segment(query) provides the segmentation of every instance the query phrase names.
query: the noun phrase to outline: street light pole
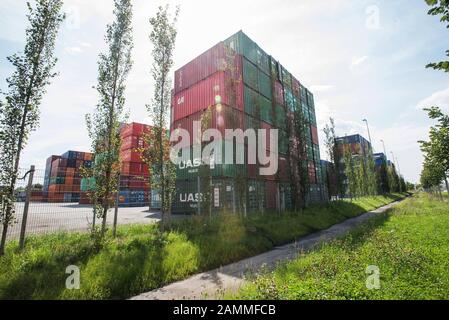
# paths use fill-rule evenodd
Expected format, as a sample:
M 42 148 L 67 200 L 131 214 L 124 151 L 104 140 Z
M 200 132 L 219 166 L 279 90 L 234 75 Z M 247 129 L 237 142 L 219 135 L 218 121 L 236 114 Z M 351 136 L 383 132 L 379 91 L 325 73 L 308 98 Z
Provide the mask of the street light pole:
M 381 140 L 383 147 L 383 149 L 385 157 L 387 157 L 387 154 L 384 140 L 383 139 Z
M 372 143 L 370 131 L 368 121 L 367 119 L 363 119 L 363 122 L 365 122 L 367 127 L 368 134 L 369 140 L 370 143 L 372 148 L 373 148 Z

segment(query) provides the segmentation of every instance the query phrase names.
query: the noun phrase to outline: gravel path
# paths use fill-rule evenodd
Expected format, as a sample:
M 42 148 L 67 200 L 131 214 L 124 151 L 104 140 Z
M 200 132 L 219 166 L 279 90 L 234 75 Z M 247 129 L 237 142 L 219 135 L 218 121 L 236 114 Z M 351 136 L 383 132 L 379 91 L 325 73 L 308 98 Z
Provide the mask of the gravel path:
M 377 215 L 386 211 L 396 205 L 399 202 L 396 202 L 354 218 L 349 219 L 326 230 L 320 231 L 301 238 L 294 243 L 278 247 L 270 251 L 211 271 L 195 275 L 185 280 L 171 284 L 159 289 L 131 298 L 133 300 L 179 300 L 212 299 L 224 292 L 235 291 L 239 289 L 244 282 L 245 275 L 250 274 L 255 274 L 259 269 L 269 270 L 274 268 L 278 263 L 294 259 L 302 252 L 310 250 L 321 244 L 343 236 L 362 223 Z

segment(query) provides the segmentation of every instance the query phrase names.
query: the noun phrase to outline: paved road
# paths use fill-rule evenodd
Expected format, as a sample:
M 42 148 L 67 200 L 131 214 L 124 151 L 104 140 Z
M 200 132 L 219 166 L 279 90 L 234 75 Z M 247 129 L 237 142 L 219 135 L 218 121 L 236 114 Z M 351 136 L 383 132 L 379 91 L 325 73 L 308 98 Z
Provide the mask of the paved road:
M 342 236 L 369 219 L 388 210 L 398 203 L 394 203 L 378 209 L 364 214 L 358 217 L 347 220 L 328 229 L 307 236 L 300 239 L 294 243 L 280 247 L 268 252 L 212 271 L 199 274 L 182 281 L 168 285 L 164 287 L 132 298 L 134 300 L 191 300 L 217 297 L 224 292 L 235 291 L 241 287 L 245 280 L 245 275 L 251 274 L 253 275 L 263 268 L 266 270 L 272 269 L 280 262 L 296 259 L 299 253 L 311 250 L 324 242 L 327 242 Z
M 75 203 L 31 203 L 27 222 L 27 235 L 57 232 L 62 231 L 87 231 L 93 219 L 93 211 L 91 206 L 79 205 Z M 157 212 L 152 212 L 148 211 L 148 207 L 137 207 L 133 208 L 119 208 L 118 219 L 118 224 L 122 225 L 131 224 L 148 224 L 155 223 L 160 220 L 160 214 Z M 20 229 L 24 203 L 16 203 L 16 211 L 17 223 L 12 226 L 8 232 L 8 240 L 18 239 L 20 233 Z M 113 223 L 114 209 L 108 215 L 107 222 L 110 226 Z

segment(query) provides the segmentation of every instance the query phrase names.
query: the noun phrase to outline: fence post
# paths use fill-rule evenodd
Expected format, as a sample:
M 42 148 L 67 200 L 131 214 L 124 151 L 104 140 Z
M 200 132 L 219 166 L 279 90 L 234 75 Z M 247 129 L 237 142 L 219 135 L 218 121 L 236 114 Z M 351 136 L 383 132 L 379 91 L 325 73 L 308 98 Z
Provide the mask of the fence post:
M 197 180 L 198 197 L 198 205 L 197 212 L 198 216 L 201 216 L 201 200 L 202 202 L 201 189 L 200 178 L 198 175 Z
M 19 243 L 19 248 L 21 251 L 24 247 L 25 243 L 25 237 L 27 220 L 29 208 L 29 204 L 31 199 L 32 187 L 33 179 L 35 170 L 35 166 L 31 166 L 29 173 L 28 183 L 26 193 L 26 197 L 23 214 L 21 228 Z
M 119 196 L 120 188 L 120 174 L 118 177 L 117 192 L 116 191 L 115 207 L 114 217 L 113 226 L 113 236 L 115 239 L 116 235 L 117 224 L 118 214 Z

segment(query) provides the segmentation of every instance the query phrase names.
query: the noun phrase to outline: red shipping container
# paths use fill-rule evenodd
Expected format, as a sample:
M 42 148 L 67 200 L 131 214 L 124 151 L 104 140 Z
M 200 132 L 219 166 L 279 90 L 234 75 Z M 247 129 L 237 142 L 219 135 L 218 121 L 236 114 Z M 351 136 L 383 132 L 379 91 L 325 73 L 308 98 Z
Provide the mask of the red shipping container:
M 280 180 L 283 181 L 289 181 L 290 176 L 289 169 L 289 164 L 286 158 L 284 157 L 279 157 L 278 166 L 278 175 Z
M 133 150 L 125 150 L 127 151 L 122 151 L 120 154 L 121 160 L 124 162 L 134 162 L 141 163 L 142 161 L 141 157 L 141 153 L 137 152 Z
M 273 143 L 270 143 L 271 135 L 272 130 L 275 129 L 273 126 L 263 121 L 261 121 L 261 129 L 264 130 L 265 130 L 265 141 L 266 150 L 270 152 L 274 144 L 278 146 L 279 149 L 279 131 L 278 134 L 278 139 L 277 141 L 273 141 Z
M 234 70 L 238 68 L 239 60 L 241 61 L 241 57 L 227 50 L 223 42 L 221 42 L 205 52 L 175 72 L 174 91 L 175 94 L 189 88 L 200 81 L 219 71 Z
M 151 128 L 149 125 L 139 124 L 141 123 L 136 123 L 132 122 L 134 123 L 126 124 L 124 125 L 121 130 L 121 135 L 122 139 L 131 136 L 140 136 L 145 133 L 149 132 Z
M 139 191 L 148 191 L 150 188 L 149 182 L 149 178 L 148 177 L 140 176 L 135 176 L 132 175 L 128 176 L 121 176 L 120 179 L 120 185 L 121 189 L 129 189 Z
M 47 197 L 47 201 L 51 203 L 57 203 L 64 202 L 64 194 L 59 192 L 49 192 Z
M 275 81 L 274 84 L 274 94 L 276 103 L 280 105 L 284 105 L 284 96 L 283 87 L 281 83 L 277 81 Z
M 211 119 L 207 128 L 216 129 L 220 131 L 224 140 L 225 138 L 225 130 L 228 129 L 244 129 L 244 119 L 245 115 L 242 111 L 223 105 L 218 106 L 211 107 Z M 183 129 L 188 131 L 190 135 L 190 145 L 194 145 L 194 130 L 193 125 L 195 121 L 201 122 L 201 118 L 204 113 L 205 112 L 201 111 L 194 114 L 174 122 L 172 126 L 172 134 L 177 128 Z
M 318 130 L 316 126 L 311 125 L 311 130 L 312 140 L 313 144 L 318 145 L 319 145 Z
M 258 177 L 259 173 L 259 166 L 256 164 L 248 164 L 247 167 L 247 174 L 248 178 L 252 179 L 256 179 Z
M 276 209 L 277 189 L 277 183 L 274 181 L 266 181 L 266 203 L 267 209 Z
M 173 120 L 176 121 L 215 105 L 220 104 L 234 107 L 241 110 L 244 110 L 243 94 L 243 81 L 238 81 L 235 88 L 231 88 L 229 84 L 231 79 L 230 74 L 223 72 L 217 72 L 206 79 L 199 82 L 190 88 L 175 95 L 174 99 Z
M 136 136 L 129 136 L 122 139 L 121 150 L 122 151 L 133 149 L 135 149 L 145 147 L 144 139 L 142 137 Z
M 148 166 L 146 164 L 137 162 L 123 162 L 122 165 L 121 174 L 127 176 L 131 175 L 144 176 L 148 176 L 149 174 Z

